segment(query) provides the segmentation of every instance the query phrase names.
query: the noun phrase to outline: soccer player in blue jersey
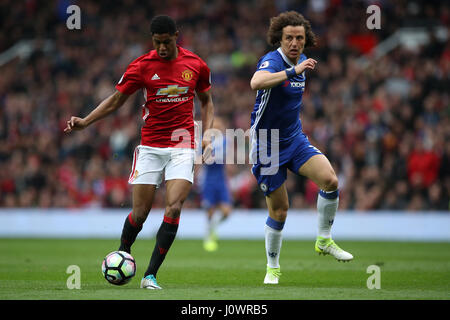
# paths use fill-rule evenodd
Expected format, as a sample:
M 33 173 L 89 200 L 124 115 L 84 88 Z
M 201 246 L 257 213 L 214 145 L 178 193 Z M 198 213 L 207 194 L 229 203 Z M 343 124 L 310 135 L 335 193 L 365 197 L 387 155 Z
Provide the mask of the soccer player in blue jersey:
M 215 116 L 213 127 L 217 134 L 213 134 L 211 138 L 212 151 L 210 156 L 203 166 L 202 197 L 202 205 L 207 211 L 207 230 L 203 245 L 206 251 L 214 251 L 218 248 L 216 228 L 221 223 L 227 219 L 232 209 L 232 202 L 228 185 L 226 170 L 226 150 L 227 146 L 225 134 L 225 126 L 221 118 Z M 219 210 L 221 215 L 214 215 Z
M 304 91 L 306 78 L 305 70 L 314 69 L 317 61 L 302 54 L 304 49 L 315 45 L 316 40 L 310 24 L 302 15 L 294 11 L 288 11 L 271 19 L 267 39 L 269 44 L 279 48 L 264 55 L 259 61 L 250 83 L 252 89 L 257 91 L 257 97 L 251 117 L 251 151 L 253 163 L 252 171 L 261 189 L 264 193 L 269 213 L 265 227 L 265 241 L 267 260 L 267 269 L 264 283 L 277 284 L 281 275 L 279 261 L 282 239 L 282 233 L 289 206 L 288 196 L 285 182 L 288 169 L 297 174 L 305 176 L 315 182 L 320 188 L 317 201 L 318 219 L 318 234 L 315 244 L 315 251 L 321 254 L 330 254 L 340 261 L 349 261 L 354 258 L 351 254 L 341 249 L 331 238 L 331 228 L 339 203 L 338 179 L 328 159 L 315 147 L 311 145 L 307 137 L 302 131 L 302 126 L 299 116 L 302 105 L 302 95 Z

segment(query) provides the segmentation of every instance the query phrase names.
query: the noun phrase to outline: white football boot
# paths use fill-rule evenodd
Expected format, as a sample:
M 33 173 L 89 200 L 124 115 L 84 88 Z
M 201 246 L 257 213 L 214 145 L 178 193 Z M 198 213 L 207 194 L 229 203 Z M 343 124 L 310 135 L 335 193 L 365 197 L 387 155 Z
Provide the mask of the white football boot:
M 353 255 L 348 252 L 347 252 L 342 249 L 330 238 L 325 238 L 318 236 L 315 245 L 315 251 L 319 253 L 319 255 L 325 255 L 329 254 L 336 258 L 336 260 L 344 262 L 347 262 L 353 260 Z
M 268 265 L 266 275 L 264 279 L 264 284 L 278 284 L 279 280 L 279 278 L 281 275 L 280 268 L 270 268 Z
M 141 279 L 141 281 L 140 288 L 151 289 L 163 289 L 158 284 L 155 277 L 153 275 L 149 275 Z

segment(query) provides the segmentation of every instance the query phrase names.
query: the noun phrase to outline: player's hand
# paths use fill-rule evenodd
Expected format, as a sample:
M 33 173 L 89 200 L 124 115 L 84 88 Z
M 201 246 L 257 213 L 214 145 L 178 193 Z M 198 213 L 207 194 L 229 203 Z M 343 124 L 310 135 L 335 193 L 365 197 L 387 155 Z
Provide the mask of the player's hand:
M 304 70 L 309 69 L 314 69 L 317 62 L 317 61 L 311 58 L 309 58 L 307 59 L 298 65 L 295 66 L 296 75 L 297 74 L 299 74 L 303 72 Z
M 64 130 L 65 133 L 69 133 L 73 130 L 80 130 L 84 129 L 87 125 L 84 119 L 77 117 L 72 116 L 70 120 L 67 121 L 67 125 L 65 129 Z
M 207 162 L 207 161 L 211 156 L 213 148 L 211 142 L 211 140 L 207 139 L 203 139 L 202 142 L 202 148 L 203 152 L 202 157 L 203 162 Z

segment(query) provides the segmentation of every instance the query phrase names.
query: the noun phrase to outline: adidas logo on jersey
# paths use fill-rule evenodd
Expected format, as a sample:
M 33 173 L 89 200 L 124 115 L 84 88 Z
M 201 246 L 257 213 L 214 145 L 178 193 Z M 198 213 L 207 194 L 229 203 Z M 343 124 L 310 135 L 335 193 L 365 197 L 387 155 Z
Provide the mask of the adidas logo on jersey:
M 152 80 L 158 80 L 161 78 L 155 73 L 151 79 Z

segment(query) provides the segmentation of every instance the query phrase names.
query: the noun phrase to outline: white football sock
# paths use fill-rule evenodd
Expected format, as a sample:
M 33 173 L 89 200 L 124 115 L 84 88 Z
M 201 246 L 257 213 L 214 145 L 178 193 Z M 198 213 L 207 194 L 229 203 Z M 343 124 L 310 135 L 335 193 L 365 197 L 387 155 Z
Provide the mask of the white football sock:
M 318 195 L 317 203 L 318 217 L 318 236 L 326 238 L 331 238 L 331 230 L 339 202 L 339 197 L 338 195 L 333 199 L 326 198 L 325 196 L 332 193 L 332 192 L 329 193 L 321 191 Z
M 211 234 L 215 231 L 220 222 L 220 217 L 216 214 L 215 214 L 210 218 L 212 219 L 208 219 L 208 233 Z
M 207 217 L 206 229 L 206 233 L 205 237 L 206 239 L 209 238 L 213 230 L 212 217 L 211 218 Z
M 267 260 L 267 265 L 271 268 L 280 268 L 279 262 L 279 258 L 282 242 L 282 230 L 277 230 L 265 224 L 265 244 Z

